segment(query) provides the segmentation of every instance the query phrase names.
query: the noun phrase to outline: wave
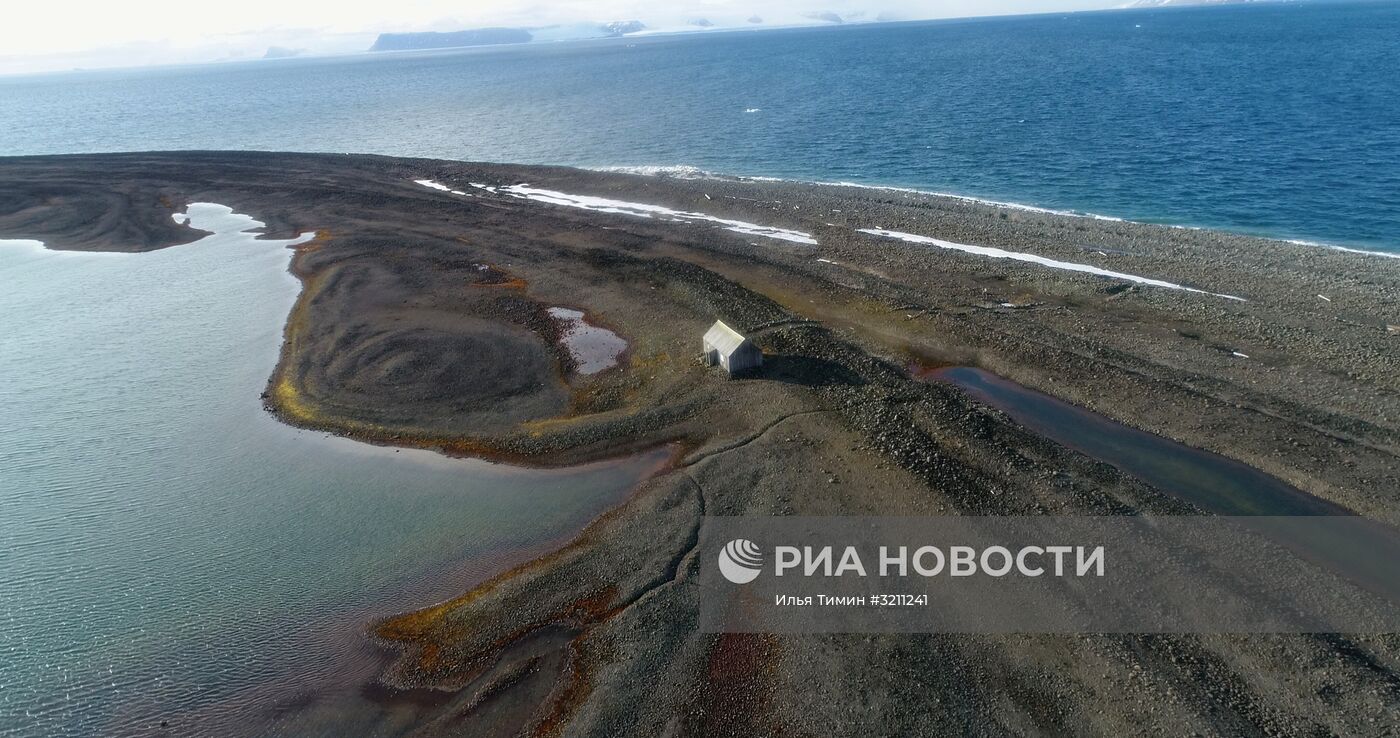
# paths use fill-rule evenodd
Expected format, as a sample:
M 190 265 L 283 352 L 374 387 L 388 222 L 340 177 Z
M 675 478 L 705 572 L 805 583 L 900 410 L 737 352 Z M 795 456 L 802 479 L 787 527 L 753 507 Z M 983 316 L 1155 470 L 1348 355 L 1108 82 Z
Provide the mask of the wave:
M 834 187 L 845 187 L 947 198 L 986 206 L 1039 214 L 1088 219 L 1100 221 L 1155 225 L 1184 230 L 1208 230 L 1200 226 L 1150 223 L 1097 213 L 1055 209 L 1021 203 L 982 198 L 955 193 L 886 185 L 878 185 L 845 181 L 806 180 L 754 175 L 737 175 L 717 173 L 689 165 L 647 165 L 643 166 L 608 166 L 583 168 L 595 171 L 692 180 L 701 179 L 740 182 L 772 182 Z M 1400 253 L 1363 249 L 1322 242 L 1240 233 L 1247 236 L 1267 240 L 1385 258 L 1400 259 Z
M 726 176 L 689 165 L 643 165 L 641 166 L 622 166 L 582 167 L 587 170 L 604 172 L 675 178 L 680 179 L 726 179 L 739 181 L 746 178 L 735 176 Z
M 689 165 L 643 165 L 639 166 L 619 166 L 583 167 L 592 171 L 687 179 L 705 179 L 721 181 L 790 183 L 830 187 L 844 187 L 941 197 L 984 205 L 1044 214 L 1119 222 L 1129 222 L 1122 218 L 1106 215 L 1068 210 L 1059 210 L 1013 202 L 993 200 L 954 193 L 885 185 L 876 185 L 846 181 L 805 180 L 754 175 L 735 175 L 718 173 Z
M 1389 258 L 1400 259 L 1400 253 L 1383 252 L 1377 251 L 1360 249 L 1321 242 L 1297 239 L 1280 239 L 1288 243 L 1312 247 L 1319 247 L 1344 252 L 1384 257 Z

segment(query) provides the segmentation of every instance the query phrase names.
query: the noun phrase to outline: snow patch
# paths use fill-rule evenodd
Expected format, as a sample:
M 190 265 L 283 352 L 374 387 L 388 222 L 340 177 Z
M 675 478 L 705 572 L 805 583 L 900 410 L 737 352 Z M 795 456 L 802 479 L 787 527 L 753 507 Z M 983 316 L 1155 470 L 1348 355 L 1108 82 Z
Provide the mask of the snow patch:
M 422 186 L 460 196 L 470 197 L 471 195 L 463 191 L 457 190 L 432 180 L 421 179 L 423 180 L 414 180 L 415 183 Z
M 422 179 L 418 180 L 414 180 L 415 183 L 420 185 L 426 187 L 446 192 L 451 192 L 451 188 L 447 186 L 432 180 Z
M 1162 280 L 1104 269 L 1090 265 L 1062 261 L 1022 252 L 1015 252 L 993 247 L 963 244 L 920 235 L 882 229 L 858 229 L 863 233 L 895 239 L 913 243 L 960 251 L 971 254 L 992 258 L 1007 259 L 1039 264 L 1047 267 L 1120 279 L 1140 284 L 1215 296 L 1243 302 L 1244 298 L 1232 295 L 1210 292 Z
M 802 231 L 773 227 L 742 221 L 717 217 L 697 212 L 677 210 L 663 206 L 618 200 L 594 196 L 578 195 L 531 187 L 527 184 L 499 187 L 499 193 L 544 203 L 593 211 L 678 222 L 692 222 L 718 225 L 728 231 L 810 245 L 816 245 L 818 241 L 810 234 Z

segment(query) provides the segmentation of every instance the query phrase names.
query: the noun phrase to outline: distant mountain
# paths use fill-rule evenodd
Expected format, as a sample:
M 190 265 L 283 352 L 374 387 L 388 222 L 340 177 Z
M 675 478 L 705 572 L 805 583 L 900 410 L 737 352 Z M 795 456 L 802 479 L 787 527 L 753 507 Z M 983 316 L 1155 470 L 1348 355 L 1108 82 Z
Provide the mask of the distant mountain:
M 533 39 L 533 35 L 527 30 L 519 28 L 484 28 L 452 32 L 381 33 L 369 51 L 395 51 L 527 43 Z
M 487 28 L 448 32 L 383 33 L 379 35 L 370 51 L 418 50 L 542 42 L 617 37 L 647 30 L 646 25 L 636 20 L 624 20 L 599 24 L 591 23 L 524 28 Z
M 635 20 L 618 21 L 602 24 L 601 29 L 610 35 L 618 36 L 642 31 L 647 28 L 642 22 Z
M 297 56 L 303 53 L 305 49 L 276 46 L 271 46 L 266 51 L 263 57 L 265 59 L 274 59 L 289 58 Z
M 1204 5 L 1242 4 L 1267 1 L 1265 0 L 1136 0 L 1123 7 L 1132 8 L 1165 7 Z
M 676 25 L 652 27 L 639 20 L 621 20 L 606 22 L 585 22 L 544 26 L 479 28 L 452 32 L 421 32 L 381 33 L 371 47 L 370 51 L 422 50 L 497 45 L 571 41 L 620 37 L 640 33 L 679 33 L 759 26 L 782 27 L 896 20 L 882 15 L 873 19 L 859 11 L 843 16 L 831 11 L 814 11 L 766 19 L 758 15 L 717 18 L 693 17 Z M 1178 4 L 1182 0 L 1138 0 L 1150 4 Z M 1233 0 L 1203 0 L 1207 2 L 1229 2 Z

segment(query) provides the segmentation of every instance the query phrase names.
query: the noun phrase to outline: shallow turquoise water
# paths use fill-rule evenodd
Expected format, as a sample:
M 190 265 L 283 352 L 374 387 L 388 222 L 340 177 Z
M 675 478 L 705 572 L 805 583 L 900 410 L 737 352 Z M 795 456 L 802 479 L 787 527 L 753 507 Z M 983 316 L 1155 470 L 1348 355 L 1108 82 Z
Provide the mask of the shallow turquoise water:
M 607 40 L 517 47 L 241 63 L 192 68 L 80 73 L 0 80 L 0 154 L 188 148 L 364 152 L 477 160 L 584 165 L 690 165 L 717 172 L 908 186 L 1129 218 L 1400 250 L 1400 2 L 1307 2 L 1159 9 Z
M 231 235 L 146 254 L 73 254 L 0 243 L 0 572 L 0 735 L 147 735 L 164 719 L 183 736 L 220 727 L 251 735 L 268 734 L 281 718 L 274 705 L 293 698 L 336 718 L 320 726 L 330 736 L 379 715 L 357 692 L 378 658 L 362 636 L 371 619 L 454 595 L 532 546 L 568 535 L 616 501 L 659 460 L 655 456 L 567 471 L 532 471 L 414 451 L 397 452 L 283 426 L 261 409 L 259 394 L 276 360 L 283 323 L 299 287 L 286 270 L 289 252 L 280 244 Z

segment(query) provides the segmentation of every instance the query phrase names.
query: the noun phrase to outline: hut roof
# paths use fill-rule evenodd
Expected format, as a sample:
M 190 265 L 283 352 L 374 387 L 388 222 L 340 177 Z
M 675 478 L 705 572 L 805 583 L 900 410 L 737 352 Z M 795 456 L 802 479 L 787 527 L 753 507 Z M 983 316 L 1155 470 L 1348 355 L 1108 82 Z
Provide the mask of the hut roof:
M 726 355 L 730 355 L 736 350 L 747 340 L 744 336 L 728 326 L 722 321 L 716 321 L 708 330 L 704 336 L 704 342 Z

